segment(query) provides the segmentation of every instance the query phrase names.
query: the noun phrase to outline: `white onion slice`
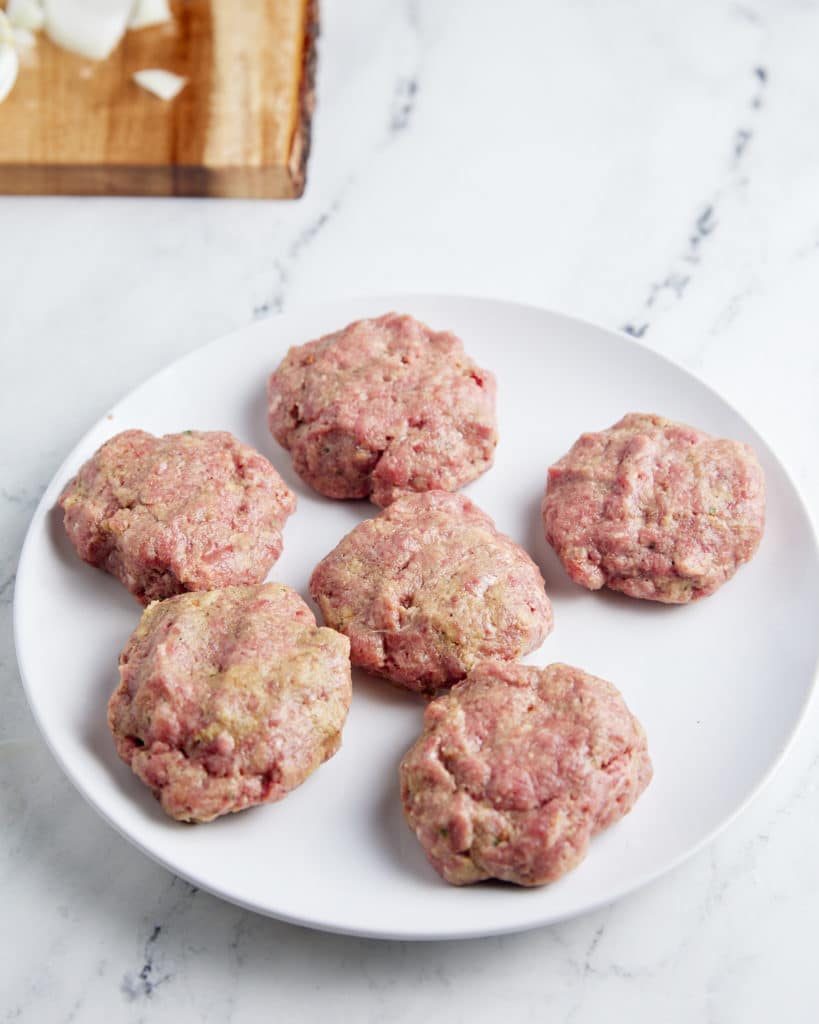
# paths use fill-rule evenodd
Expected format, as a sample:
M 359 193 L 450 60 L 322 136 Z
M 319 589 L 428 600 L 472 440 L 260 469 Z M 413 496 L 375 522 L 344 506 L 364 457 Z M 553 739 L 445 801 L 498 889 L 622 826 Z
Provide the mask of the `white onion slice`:
M 13 45 L 13 28 L 9 19 L 4 11 L 0 8 L 0 45 Z
M 187 82 L 187 78 L 178 75 L 163 69 L 146 69 L 133 73 L 133 79 L 138 85 L 165 101 L 175 98 Z
M 124 35 L 135 0 L 45 0 L 45 31 L 55 44 L 92 60 L 104 60 L 114 50 Z
M 26 28 L 18 26 L 12 26 L 12 32 L 17 51 L 22 55 L 31 50 L 36 46 L 37 39 L 34 33 L 30 30 Z
M 128 25 L 128 29 L 135 30 L 167 23 L 173 20 L 169 5 L 168 0 L 136 0 Z
M 37 0 L 8 0 L 6 7 L 6 13 L 10 22 L 14 27 L 34 32 L 39 31 L 43 27 L 45 15 L 41 3 Z
M 16 80 L 19 69 L 19 60 L 11 26 L 4 12 L 0 11 L 0 103 L 4 100 L 11 90 Z

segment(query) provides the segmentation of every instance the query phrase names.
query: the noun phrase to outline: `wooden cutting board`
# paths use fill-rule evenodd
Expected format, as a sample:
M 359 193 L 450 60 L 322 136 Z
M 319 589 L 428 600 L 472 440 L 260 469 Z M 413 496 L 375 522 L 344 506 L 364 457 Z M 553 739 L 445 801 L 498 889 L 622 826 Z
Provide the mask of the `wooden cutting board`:
M 318 12 L 317 0 L 174 0 L 174 24 L 129 32 L 108 60 L 95 63 L 55 47 L 41 32 L 31 57 L 24 62 L 14 89 L 0 108 L 0 194 L 166 195 L 293 198 L 303 192 L 310 137 Z M 147 68 L 163 68 L 187 77 L 189 83 L 173 101 L 163 102 L 132 82 L 132 72 Z

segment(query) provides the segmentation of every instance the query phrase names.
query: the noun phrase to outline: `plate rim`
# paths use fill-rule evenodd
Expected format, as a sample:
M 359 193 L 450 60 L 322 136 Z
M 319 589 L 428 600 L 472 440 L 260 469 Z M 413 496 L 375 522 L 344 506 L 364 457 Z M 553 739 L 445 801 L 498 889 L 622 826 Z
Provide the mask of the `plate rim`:
M 451 302 L 500 306 L 551 316 L 613 337 L 643 351 L 701 387 L 756 433 L 782 472 L 806 524 L 814 561 L 819 566 L 819 529 L 801 489 L 789 467 L 749 418 L 708 382 L 667 354 L 629 333 L 565 311 L 507 297 L 443 291 L 401 292 L 390 293 L 338 295 L 315 302 L 298 302 L 260 320 L 254 320 L 205 341 L 155 370 L 123 393 L 77 438 L 50 478 L 28 524 L 17 564 L 13 602 L 13 640 L 17 666 L 27 703 L 44 743 L 66 778 L 85 801 L 122 838 L 167 871 L 218 898 L 239 907 L 292 925 L 344 936 L 391 941 L 450 941 L 524 932 L 565 921 L 609 905 L 669 874 L 710 844 L 739 817 L 768 786 L 791 751 L 815 703 L 819 686 L 819 648 L 813 666 L 804 702 L 780 750 L 755 785 L 724 819 L 671 860 L 574 911 L 570 910 L 517 923 L 425 932 L 360 928 L 333 921 L 331 917 L 307 919 L 287 912 L 272 910 L 222 890 L 197 876 L 195 871 L 182 870 L 119 825 L 68 767 L 42 722 L 31 692 L 22 652 L 22 590 L 25 594 L 26 570 L 37 527 L 44 522 L 53 503 L 53 493 L 89 437 L 99 429 L 119 406 L 186 362 L 227 341 L 259 332 L 272 322 L 294 315 L 302 315 L 348 306 L 370 304 L 394 307 L 396 298 L 409 309 L 413 303 Z

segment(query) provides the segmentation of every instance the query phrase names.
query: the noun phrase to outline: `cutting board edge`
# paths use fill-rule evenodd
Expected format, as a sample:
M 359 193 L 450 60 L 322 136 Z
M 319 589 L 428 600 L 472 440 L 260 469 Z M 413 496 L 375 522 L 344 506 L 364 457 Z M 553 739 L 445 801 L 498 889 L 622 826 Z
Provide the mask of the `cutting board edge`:
M 28 195 L 168 197 L 215 198 L 298 198 L 304 190 L 304 174 L 299 181 L 294 178 L 290 167 L 282 165 L 258 168 L 238 167 L 209 168 L 198 166 L 170 165 L 123 166 L 105 165 L 61 165 L 40 166 L 7 164 L 0 166 L 0 195 Z
M 312 140 L 312 125 L 316 102 L 317 43 L 320 32 L 320 21 L 319 0 L 306 0 L 299 103 L 288 163 L 294 190 L 293 197 L 298 199 L 303 193 L 306 182 L 307 166 Z

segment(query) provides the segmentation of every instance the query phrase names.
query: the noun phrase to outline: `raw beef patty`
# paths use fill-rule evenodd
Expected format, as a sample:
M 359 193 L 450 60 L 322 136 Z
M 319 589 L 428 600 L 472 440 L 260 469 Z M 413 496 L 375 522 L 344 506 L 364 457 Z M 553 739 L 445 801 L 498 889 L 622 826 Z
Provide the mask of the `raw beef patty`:
M 399 498 L 378 516 L 359 525 L 314 569 L 309 590 L 321 609 L 325 623 L 350 637 L 352 663 L 416 691 L 430 692 L 459 680 L 479 661 L 489 658 L 513 660 L 536 648 L 552 628 L 552 610 L 539 569 L 524 550 L 496 529 L 491 519 L 463 495 L 436 491 Z
M 405 815 L 433 867 L 449 882 L 460 886 L 492 877 L 530 887 L 553 882 L 584 859 L 591 836 L 619 820 L 630 810 L 653 776 L 644 733 L 614 685 L 564 664 L 554 664 L 544 668 L 488 662 L 477 667 L 466 680 L 429 704 L 425 712 L 423 732 L 400 765 L 401 792 Z
M 183 592 L 262 582 L 282 551 L 282 525 L 295 508 L 295 497 L 265 457 L 228 433 L 187 431 L 158 438 L 138 429 L 118 434 L 103 445 L 68 484 L 59 499 L 68 536 L 82 559 L 115 575 L 143 604 Z
M 291 452 L 297 474 L 321 493 L 332 498 L 352 499 L 369 497 L 383 507 L 401 493 L 436 489 L 455 490 L 490 467 L 497 441 L 494 376 L 479 367 L 465 354 L 461 340 L 449 332 L 436 332 L 411 317 L 391 314 L 376 319 L 357 321 L 342 330 L 290 350 L 269 381 L 269 427 L 276 440 Z
M 631 413 L 603 432 L 583 434 L 564 457 L 550 468 L 542 509 L 546 536 L 573 581 L 593 590 L 606 586 L 631 596 L 669 603 L 685 603 L 712 594 L 754 555 L 763 534 L 765 514 L 765 485 L 762 469 L 751 447 L 736 441 L 719 439 L 659 416 Z
M 280 800 L 337 751 L 351 699 L 349 644 L 345 637 L 327 628 L 317 628 L 313 614 L 297 593 L 282 584 L 269 583 L 257 586 L 238 586 L 202 593 L 187 593 L 149 606 L 120 656 L 120 683 L 109 703 L 108 720 L 121 758 L 154 793 L 169 816 L 183 821 L 204 821 L 257 804 Z

